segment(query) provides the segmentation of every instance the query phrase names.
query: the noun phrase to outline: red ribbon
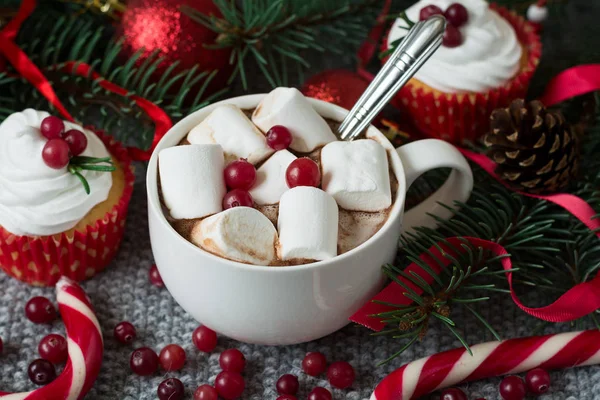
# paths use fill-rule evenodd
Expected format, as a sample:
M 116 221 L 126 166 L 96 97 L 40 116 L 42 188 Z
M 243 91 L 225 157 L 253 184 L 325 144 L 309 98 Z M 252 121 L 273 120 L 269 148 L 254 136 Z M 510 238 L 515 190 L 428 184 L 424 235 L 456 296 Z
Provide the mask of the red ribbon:
M 544 93 L 540 99 L 545 105 L 549 106 L 554 105 L 574 97 L 600 90 L 600 64 L 589 64 L 585 65 L 581 65 L 570 68 L 560 73 L 551 80 L 547 86 Z
M 54 91 L 50 83 L 39 69 L 19 47 L 13 42 L 22 23 L 32 13 L 36 6 L 36 0 L 23 0 L 18 13 L 0 33 L 0 51 L 19 73 L 23 77 L 29 81 L 60 113 L 66 120 L 74 122 L 74 118 L 67 111 Z M 126 89 L 106 80 L 97 73 L 87 64 L 76 61 L 70 61 L 61 65 L 64 70 L 99 81 L 100 86 L 107 90 L 122 96 L 127 96 L 133 100 L 137 106 L 143 110 L 155 124 L 155 130 L 153 139 L 150 149 L 145 151 L 134 147 L 128 147 L 129 153 L 134 160 L 143 161 L 149 160 L 152 152 L 160 140 L 172 126 L 170 118 L 160 107 L 146 99 L 136 95 L 130 95 Z M 3 66 L 0 62 L 0 72 Z

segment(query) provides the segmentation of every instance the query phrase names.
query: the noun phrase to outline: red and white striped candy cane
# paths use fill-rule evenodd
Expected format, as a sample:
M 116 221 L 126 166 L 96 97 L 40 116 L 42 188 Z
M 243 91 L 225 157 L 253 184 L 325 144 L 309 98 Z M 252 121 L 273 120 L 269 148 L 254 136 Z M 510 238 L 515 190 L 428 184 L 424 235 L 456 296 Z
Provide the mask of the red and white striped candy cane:
M 68 361 L 62 373 L 51 383 L 34 391 L 21 393 L 12 393 L 0 392 L 0 399 L 5 400 L 71 400 L 82 399 L 89 391 L 95 382 L 101 366 L 103 354 L 103 341 L 101 329 L 93 310 L 88 297 L 79 285 L 67 278 L 62 277 L 56 285 L 57 299 L 60 313 L 65 325 L 68 345 Z
M 456 349 L 436 354 L 407 364 L 394 371 L 380 382 L 371 396 L 371 400 L 405 400 L 414 399 L 437 390 L 458 384 L 462 382 L 482 379 L 490 377 L 523 372 L 539 367 L 549 370 L 596 364 L 600 363 L 600 330 L 588 330 L 588 331 L 565 333 L 507 340 L 502 342 L 489 342 L 472 346 L 473 357 L 463 348 Z

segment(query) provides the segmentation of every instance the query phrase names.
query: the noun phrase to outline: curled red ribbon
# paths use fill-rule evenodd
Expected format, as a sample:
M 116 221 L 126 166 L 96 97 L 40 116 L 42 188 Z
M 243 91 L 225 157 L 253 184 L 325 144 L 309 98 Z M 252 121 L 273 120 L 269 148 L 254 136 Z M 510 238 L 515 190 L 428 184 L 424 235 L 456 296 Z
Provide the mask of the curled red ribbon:
M 36 6 L 36 0 L 23 0 L 18 13 L 15 17 L 0 33 L 0 51 L 19 73 L 23 77 L 29 81 L 60 113 L 67 121 L 75 122 L 73 118 L 63 105 L 53 89 L 50 83 L 39 69 L 19 47 L 13 42 L 21 25 L 33 11 Z M 87 64 L 76 61 L 70 61 L 60 65 L 68 72 L 98 80 L 101 87 L 107 90 L 122 96 L 127 96 L 133 100 L 135 104 L 143 110 L 155 124 L 155 130 L 152 144 L 148 150 L 144 150 L 134 147 L 129 147 L 128 152 L 134 160 L 143 161 L 149 160 L 152 152 L 160 140 L 172 126 L 172 122 L 166 112 L 152 102 L 137 95 L 130 95 L 126 89 L 106 80 L 97 73 Z M 0 63 L 0 72 L 4 67 Z

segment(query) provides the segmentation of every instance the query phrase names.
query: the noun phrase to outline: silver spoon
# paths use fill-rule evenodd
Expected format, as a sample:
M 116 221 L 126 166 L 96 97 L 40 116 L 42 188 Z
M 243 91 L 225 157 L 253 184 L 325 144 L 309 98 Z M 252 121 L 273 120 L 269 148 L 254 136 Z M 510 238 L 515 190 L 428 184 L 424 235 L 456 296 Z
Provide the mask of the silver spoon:
M 362 132 L 382 109 L 441 45 L 446 23 L 445 17 L 438 15 L 434 15 L 426 20 L 420 21 L 414 25 L 381 69 L 345 118 L 338 129 L 337 135 L 343 140 L 352 140 Z

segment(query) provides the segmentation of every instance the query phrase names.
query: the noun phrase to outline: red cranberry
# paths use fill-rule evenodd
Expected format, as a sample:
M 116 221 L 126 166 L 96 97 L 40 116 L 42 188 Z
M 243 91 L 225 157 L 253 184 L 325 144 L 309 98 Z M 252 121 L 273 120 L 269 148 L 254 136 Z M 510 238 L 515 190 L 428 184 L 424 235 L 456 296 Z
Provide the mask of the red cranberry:
M 465 24 L 468 20 L 468 12 L 466 8 L 461 4 L 457 3 L 453 3 L 448 7 L 444 13 L 444 15 L 448 22 L 450 24 L 457 28 Z
M 149 274 L 149 279 L 152 285 L 156 286 L 157 287 L 164 287 L 164 283 L 162 279 L 159 271 L 156 265 L 154 264 L 150 267 Z
M 337 388 L 343 389 L 347 388 L 351 386 L 355 379 L 355 372 L 353 367 L 347 362 L 339 361 L 340 362 L 335 362 L 330 365 L 327 371 L 327 378 L 331 385 Z
M 151 348 L 143 347 L 135 350 L 132 354 L 130 360 L 130 367 L 133 372 L 138 375 L 143 376 L 147 376 L 153 374 L 157 370 L 159 361 L 158 357 L 155 352 Z
M 157 390 L 157 395 L 160 400 L 181 400 L 184 398 L 185 390 L 184 386 L 180 380 L 175 378 L 168 378 L 160 383 Z
M 531 393 L 536 395 L 540 395 L 546 393 L 550 386 L 550 377 L 547 371 L 541 368 L 537 368 L 532 370 L 527 373 L 525 379 L 527 390 Z
M 256 171 L 255 166 L 243 159 L 241 160 L 234 161 L 227 165 L 224 171 L 224 177 L 226 185 L 229 189 L 237 189 L 250 190 L 256 181 Z
M 65 140 L 59 138 L 57 139 L 52 139 L 47 142 L 46 143 L 42 151 L 42 157 L 46 165 L 51 168 L 56 169 L 60 169 L 65 167 L 69 164 L 70 154 L 69 146 Z
M 38 351 L 41 357 L 42 358 L 51 362 L 51 363 L 58 364 L 66 361 L 68 357 L 67 341 L 63 336 L 56 334 L 51 334 L 44 337 L 40 342 L 38 346 Z
M 59 138 L 63 135 L 65 129 L 64 122 L 60 118 L 53 116 L 48 116 L 42 120 L 40 128 L 41 134 L 49 140 Z
M 217 391 L 219 396 L 227 400 L 231 400 L 239 398 L 242 394 L 244 390 L 245 386 L 245 382 L 242 376 L 238 373 L 226 371 L 223 371 L 217 375 L 214 386 Z
M 329 390 L 326 389 L 322 387 L 316 387 L 309 393 L 308 398 L 308 400 L 332 400 L 332 396 Z
M 468 400 L 467 396 L 466 395 L 461 389 L 457 388 L 450 388 L 442 391 L 441 395 L 440 400 Z
M 113 334 L 115 339 L 119 342 L 123 344 L 128 344 L 133 342 L 137 336 L 135 328 L 131 323 L 124 321 L 115 326 Z
M 184 349 L 180 346 L 176 344 L 169 344 L 162 349 L 159 355 L 160 364 L 162 368 L 166 371 L 176 371 L 181 369 L 185 363 L 186 359 L 186 354 Z
M 268 146 L 275 150 L 280 150 L 287 149 L 290 145 L 292 141 L 292 136 L 288 128 L 284 126 L 280 125 L 275 125 L 268 131 L 266 135 L 266 139 Z
M 421 20 L 425 20 L 434 15 L 442 15 L 444 14 L 441 8 L 437 6 L 433 5 L 429 5 L 424 7 L 420 10 L 419 19 Z
M 443 37 L 443 45 L 447 47 L 452 48 L 460 46 L 463 42 L 463 38 L 462 34 L 459 29 L 451 25 L 447 25 Z
M 501 397 L 505 400 L 524 400 L 526 393 L 525 383 L 521 377 L 512 375 L 513 376 L 508 376 L 503 379 L 500 384 L 499 390 Z
M 276 388 L 278 393 L 281 394 L 295 395 L 299 388 L 299 383 L 298 379 L 295 375 L 289 374 L 285 374 L 280 377 L 276 383 Z
M 207 352 L 212 352 L 215 348 L 217 344 L 217 334 L 206 326 L 200 326 L 193 332 L 192 339 L 194 344 L 200 351 Z
M 86 135 L 82 132 L 78 130 L 73 129 L 66 132 L 63 137 L 64 141 L 68 144 L 71 155 L 78 156 L 84 152 L 87 146 L 88 142 Z
M 320 171 L 318 165 L 311 158 L 298 158 L 290 163 L 286 171 L 286 181 L 289 188 L 293 188 L 299 186 L 307 186 L 318 187 L 320 184 Z
M 245 356 L 237 349 L 229 349 L 222 352 L 219 358 L 219 363 L 223 371 L 227 371 L 241 373 L 245 367 L 246 361 Z
M 30 379 L 34 384 L 39 385 L 45 385 L 53 381 L 56 377 L 56 373 L 54 365 L 50 361 L 42 359 L 37 359 L 29 364 L 28 369 L 28 374 Z
M 251 207 L 253 206 L 253 201 L 252 197 L 248 191 L 241 189 L 233 189 L 224 196 L 222 205 L 224 210 L 231 208 L 240 206 Z
M 302 362 L 302 367 L 305 373 L 311 376 L 317 376 L 325 372 L 327 365 L 326 357 L 322 353 L 318 352 L 309 352 L 304 358 Z
M 199 386 L 196 390 L 194 394 L 194 400 L 218 400 L 218 395 L 217 390 L 213 387 L 207 384 L 206 384 Z
M 282 395 L 276 398 L 278 399 L 275 400 L 297 400 L 297 397 L 293 395 Z
M 25 313 L 27 318 L 31 321 L 38 324 L 46 323 L 50 323 L 56 319 L 57 315 L 56 309 L 52 303 L 45 297 L 38 296 L 34 297 L 28 301 L 25 307 Z

